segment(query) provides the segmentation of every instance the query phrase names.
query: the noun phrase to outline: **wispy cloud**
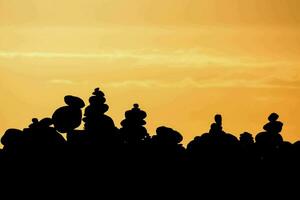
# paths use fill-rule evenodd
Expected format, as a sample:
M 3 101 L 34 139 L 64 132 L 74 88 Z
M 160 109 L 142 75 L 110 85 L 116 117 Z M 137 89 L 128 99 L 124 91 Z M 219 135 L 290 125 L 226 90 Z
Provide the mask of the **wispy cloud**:
M 71 80 L 56 79 L 51 80 L 47 81 L 48 83 L 53 84 L 58 84 L 71 85 L 75 84 L 75 82 Z
M 230 80 L 195 80 L 192 78 L 186 78 L 181 80 L 173 82 L 168 82 L 157 80 L 129 80 L 116 82 L 112 82 L 104 84 L 107 87 L 132 87 L 155 88 L 232 88 L 236 87 L 257 88 L 277 88 L 296 89 L 300 89 L 300 84 L 298 84 L 300 81 L 278 80 L 275 81 L 271 79 L 259 80 L 244 80 L 240 79 Z
M 52 80 L 48 80 L 44 81 L 44 83 L 52 85 L 68 85 L 77 86 L 88 85 L 89 83 L 89 81 L 87 80 L 79 80 L 63 79 L 50 79 Z
M 22 52 L 0 51 L 0 58 L 7 59 L 15 59 L 19 58 L 30 59 L 61 59 L 65 60 L 76 59 L 90 59 L 109 62 L 125 61 L 139 67 L 147 66 L 164 65 L 171 67 L 195 67 L 200 68 L 210 66 L 237 67 L 252 67 L 281 66 L 291 66 L 298 65 L 298 62 L 290 61 L 261 61 L 249 58 L 241 57 L 234 57 L 215 55 L 208 53 L 195 49 L 187 49 L 168 51 L 154 50 L 144 51 L 146 50 L 129 50 L 105 52 L 93 53 L 66 53 L 44 52 Z

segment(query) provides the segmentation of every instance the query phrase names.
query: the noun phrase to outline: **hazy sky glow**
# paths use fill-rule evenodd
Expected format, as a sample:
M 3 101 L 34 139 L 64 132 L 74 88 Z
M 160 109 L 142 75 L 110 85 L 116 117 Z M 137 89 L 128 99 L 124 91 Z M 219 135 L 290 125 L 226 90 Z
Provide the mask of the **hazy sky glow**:
M 111 110 L 107 113 L 112 116 L 118 127 L 126 110 L 130 109 L 133 103 L 138 102 L 144 110 L 148 112 L 147 127 L 150 133 L 154 133 L 156 127 L 163 125 L 170 126 L 183 133 L 186 142 L 209 129 L 215 113 L 221 113 L 224 117 L 224 129 L 236 135 L 244 131 L 248 131 L 254 134 L 262 130 L 269 112 L 278 112 L 285 124 L 283 134 L 285 139 L 294 141 L 300 139 L 300 126 L 298 121 L 300 97 L 300 1 L 295 0 L 119 0 L 0 0 L 0 88 L 2 92 L 0 110 L 0 133 L 11 127 L 21 128 L 28 125 L 32 117 L 49 117 L 57 107 L 64 105 L 63 98 L 66 94 L 78 95 L 87 100 L 94 88 L 100 86 L 105 92 Z

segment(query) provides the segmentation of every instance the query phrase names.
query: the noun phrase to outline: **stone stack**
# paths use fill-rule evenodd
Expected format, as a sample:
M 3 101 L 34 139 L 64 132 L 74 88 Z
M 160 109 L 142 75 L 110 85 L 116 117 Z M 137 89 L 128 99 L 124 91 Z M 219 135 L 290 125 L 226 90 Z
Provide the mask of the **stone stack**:
M 147 115 L 144 111 L 140 109 L 138 104 L 134 104 L 132 109 L 128 111 L 125 112 L 125 118 L 121 123 L 122 127 L 120 130 L 121 135 L 122 139 L 125 144 L 133 144 L 131 145 L 137 144 L 141 144 L 147 142 L 150 138 L 149 133 L 148 135 L 147 130 L 144 126 L 146 123 L 145 119 Z

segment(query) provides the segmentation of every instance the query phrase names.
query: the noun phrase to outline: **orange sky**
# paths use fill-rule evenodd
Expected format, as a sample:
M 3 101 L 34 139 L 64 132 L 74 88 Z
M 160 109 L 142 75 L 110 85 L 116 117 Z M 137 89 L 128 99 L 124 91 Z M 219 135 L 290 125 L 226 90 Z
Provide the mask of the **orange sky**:
M 108 115 L 112 116 L 118 126 L 124 115 L 124 111 L 130 109 L 133 103 L 138 102 L 148 114 L 147 127 L 150 133 L 154 133 L 157 126 L 164 125 L 173 127 L 184 135 L 186 143 L 195 136 L 208 131 L 215 113 L 221 113 L 224 118 L 224 130 L 239 136 L 244 130 L 255 134 L 261 130 L 270 112 L 280 113 L 280 118 L 285 124 L 283 134 L 285 139 L 293 141 L 300 139 L 300 126 L 297 120 L 300 113 L 300 57 L 300 1 L 296 0 L 120 0 L 0 0 L 0 89 L 2 93 L 0 109 L 0 133 L 11 127 L 23 128 L 27 126 L 33 117 L 49 117 L 57 107 L 64 105 L 63 98 L 67 93 L 80 96 L 86 101 L 95 87 L 101 87 L 105 93 L 110 107 Z

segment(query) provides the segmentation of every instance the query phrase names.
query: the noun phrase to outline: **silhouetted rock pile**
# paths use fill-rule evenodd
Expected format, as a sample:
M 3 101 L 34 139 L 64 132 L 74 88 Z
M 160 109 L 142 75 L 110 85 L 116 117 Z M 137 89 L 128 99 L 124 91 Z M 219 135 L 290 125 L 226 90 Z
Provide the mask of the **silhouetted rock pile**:
M 300 141 L 294 144 L 284 141 L 280 133 L 284 124 L 278 120 L 279 116 L 274 112 L 268 118 L 269 122 L 262 128 L 266 131 L 257 134 L 254 141 L 252 134 L 245 132 L 240 135 L 239 139 L 223 130 L 222 115 L 216 114 L 208 132 L 194 138 L 185 148 L 181 143 L 183 139 L 182 135 L 174 129 L 162 126 L 157 128 L 155 135 L 151 136 L 145 127 L 147 114 L 142 110 L 138 104 L 134 104 L 132 109 L 125 112 L 125 118 L 121 123 L 121 129 L 116 128 L 113 120 L 105 114 L 109 110 L 104 93 L 97 87 L 89 99 L 89 104 L 85 109 L 83 118 L 82 110 L 85 106 L 84 101 L 78 97 L 69 95 L 64 98 L 66 105 L 56 110 L 51 118 L 46 118 L 39 120 L 34 118 L 28 128 L 22 130 L 14 129 L 8 129 L 0 140 L 3 145 L 0 155 L 0 162 L 8 166 L 12 163 L 23 161 L 30 165 L 41 160 L 77 168 L 82 167 L 88 171 L 107 166 L 106 171 L 119 171 L 118 166 L 122 166 L 124 170 L 145 173 L 146 167 L 150 165 L 159 171 L 164 164 L 165 169 L 171 169 L 178 173 L 182 167 L 187 171 L 195 172 L 196 168 L 220 170 L 217 169 L 222 166 L 223 170 L 230 168 L 248 170 L 252 168 L 263 170 L 271 166 L 278 168 L 284 166 L 291 170 L 297 168 L 300 158 Z M 84 127 L 81 131 L 79 128 L 83 120 Z
M 145 112 L 140 109 L 138 104 L 134 104 L 132 109 L 128 111 L 125 112 L 125 118 L 121 123 L 122 126 L 120 130 L 120 133 L 124 143 L 131 145 L 136 145 L 146 143 L 150 138 L 149 134 L 144 126 L 146 123 L 145 119 L 147 115 L 146 112 Z

